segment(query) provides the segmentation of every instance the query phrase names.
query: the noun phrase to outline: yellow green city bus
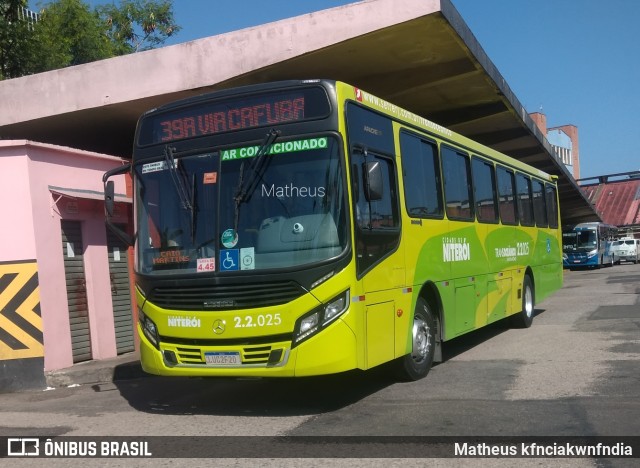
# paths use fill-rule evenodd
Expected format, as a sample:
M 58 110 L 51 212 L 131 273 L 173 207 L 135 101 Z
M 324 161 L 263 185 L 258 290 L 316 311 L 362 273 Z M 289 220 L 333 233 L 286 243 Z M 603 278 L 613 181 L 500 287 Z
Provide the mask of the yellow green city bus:
M 106 212 L 113 212 L 113 175 L 129 172 L 133 180 L 135 227 L 135 278 L 142 367 L 147 373 L 171 376 L 238 376 L 281 377 L 320 375 L 387 365 L 405 380 L 424 378 L 434 362 L 442 361 L 442 343 L 502 319 L 529 328 L 534 316 L 534 304 L 562 286 L 562 253 L 556 178 L 499 153 L 351 85 L 327 80 L 300 80 L 255 85 L 201 95 L 150 110 L 138 120 L 131 164 L 105 174 Z

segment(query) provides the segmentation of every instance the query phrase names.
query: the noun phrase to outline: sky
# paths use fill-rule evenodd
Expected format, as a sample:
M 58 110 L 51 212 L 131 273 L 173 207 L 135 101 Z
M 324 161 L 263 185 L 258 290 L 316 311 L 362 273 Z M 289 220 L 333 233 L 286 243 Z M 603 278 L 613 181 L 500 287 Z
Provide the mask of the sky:
M 640 170 L 640 88 L 640 43 L 636 30 L 640 15 L 640 2 L 635 0 L 466 0 L 451 0 L 488 56 L 527 111 L 545 113 L 548 127 L 570 124 L 578 126 L 581 178 Z M 349 0 L 174 0 L 175 21 L 183 29 L 165 44 L 170 45 L 236 30 L 349 3 Z M 84 0 L 92 6 L 117 0 Z M 30 1 L 35 11 L 40 1 Z

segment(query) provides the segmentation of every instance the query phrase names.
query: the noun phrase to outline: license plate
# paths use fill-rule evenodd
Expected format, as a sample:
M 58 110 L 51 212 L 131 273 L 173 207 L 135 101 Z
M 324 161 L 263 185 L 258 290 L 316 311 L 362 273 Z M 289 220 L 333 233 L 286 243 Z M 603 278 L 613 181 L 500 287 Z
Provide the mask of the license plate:
M 574 263 L 581 263 L 581 261 L 579 260 L 574 260 Z
M 219 366 L 237 366 L 242 364 L 241 359 L 239 352 L 209 352 L 205 354 L 205 362 L 210 365 Z

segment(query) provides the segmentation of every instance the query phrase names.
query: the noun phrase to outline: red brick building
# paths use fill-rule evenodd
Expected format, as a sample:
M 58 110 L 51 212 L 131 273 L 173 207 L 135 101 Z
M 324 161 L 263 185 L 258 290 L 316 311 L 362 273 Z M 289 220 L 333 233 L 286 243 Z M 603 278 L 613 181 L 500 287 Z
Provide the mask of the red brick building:
M 529 115 L 547 139 L 555 151 L 557 156 L 565 165 L 576 180 L 580 178 L 580 166 L 579 149 L 578 128 L 571 124 L 548 128 L 547 126 L 546 115 L 540 112 L 534 112 Z

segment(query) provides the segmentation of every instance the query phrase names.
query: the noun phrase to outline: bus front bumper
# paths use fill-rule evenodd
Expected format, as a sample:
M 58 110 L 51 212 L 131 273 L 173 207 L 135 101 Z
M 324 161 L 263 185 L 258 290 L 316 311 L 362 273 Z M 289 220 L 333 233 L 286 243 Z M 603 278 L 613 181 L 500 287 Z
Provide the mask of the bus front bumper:
M 191 344 L 176 344 L 161 342 L 158 349 L 148 340 L 138 322 L 138 331 L 140 338 L 141 365 L 144 371 L 150 374 L 166 376 L 234 377 L 289 377 L 319 375 L 337 373 L 357 368 L 357 351 L 355 335 L 345 322 L 338 319 L 324 330 L 292 349 L 290 341 L 242 345 L 218 346 Z

